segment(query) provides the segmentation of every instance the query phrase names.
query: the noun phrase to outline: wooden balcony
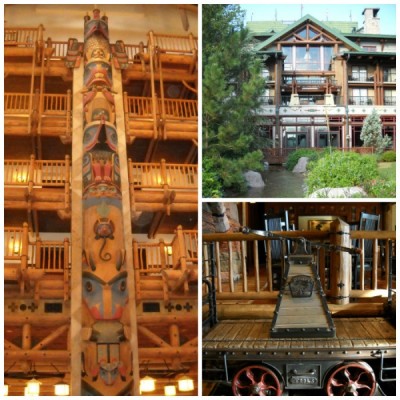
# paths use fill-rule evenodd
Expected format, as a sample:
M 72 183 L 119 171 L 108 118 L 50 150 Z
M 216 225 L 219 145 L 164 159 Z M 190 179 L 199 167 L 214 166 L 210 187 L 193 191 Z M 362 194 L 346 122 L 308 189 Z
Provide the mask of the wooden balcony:
M 37 90 L 34 95 L 23 93 L 5 93 L 4 100 L 4 134 L 9 135 L 26 136 L 37 135 L 59 137 L 65 143 L 71 143 L 72 125 L 72 101 L 71 90 L 64 94 L 41 94 Z
M 134 163 L 129 159 L 128 166 L 128 172 L 130 188 L 131 206 L 134 212 L 165 212 L 169 214 L 172 212 L 197 212 L 198 169 L 197 164 L 167 164 L 164 159 L 159 163 Z
M 70 189 L 70 157 L 67 155 L 64 160 L 36 160 L 33 155 L 29 160 L 4 160 L 4 205 L 5 209 L 19 209 L 50 210 L 59 211 L 61 215 L 65 217 L 69 215 L 71 198 Z
M 148 300 L 162 300 L 167 303 L 173 299 L 186 299 L 188 298 L 197 299 L 197 267 L 198 269 L 197 231 L 193 230 L 184 230 L 179 225 L 175 232 L 175 236 L 171 243 L 165 243 L 162 239 L 157 243 L 140 243 L 133 240 L 133 251 L 135 270 L 136 298 L 141 301 Z
M 197 140 L 198 120 L 198 109 L 197 100 L 157 98 L 128 96 L 126 92 L 124 95 L 125 123 L 128 143 L 132 143 L 135 138 L 154 140 Z
M 7 291 L 7 296 L 15 294 L 17 289 L 20 295 L 27 295 L 37 302 L 41 299 L 61 299 L 66 302 L 70 297 L 70 287 L 69 282 L 71 262 L 71 248 L 68 237 L 61 241 L 44 241 L 39 238 L 34 238 L 28 231 L 28 224 L 24 223 L 22 227 L 4 227 L 4 259 L 5 267 L 4 278 L 5 282 L 8 286 Z

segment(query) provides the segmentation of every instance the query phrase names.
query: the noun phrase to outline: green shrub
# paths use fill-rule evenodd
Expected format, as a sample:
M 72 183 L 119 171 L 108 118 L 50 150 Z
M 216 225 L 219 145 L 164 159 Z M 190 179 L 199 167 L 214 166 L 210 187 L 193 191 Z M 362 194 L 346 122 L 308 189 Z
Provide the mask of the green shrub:
M 358 186 L 363 187 L 378 176 L 377 160 L 373 157 L 365 156 L 355 153 L 343 153 L 335 150 L 332 154 L 327 154 L 315 162 L 309 164 L 310 169 L 306 179 L 307 193 L 309 195 L 316 190 L 329 187 L 334 188 Z
M 202 192 L 202 196 L 206 198 L 213 198 L 222 197 L 222 183 L 218 175 L 211 159 L 205 157 L 203 158 L 202 179 L 203 188 Z
M 292 171 L 297 164 L 300 158 L 303 157 L 308 157 L 309 161 L 313 161 L 317 160 L 319 156 L 319 152 L 313 149 L 299 149 L 289 154 L 288 159 L 287 157 L 286 168 L 287 170 Z
M 368 192 L 371 196 L 371 197 L 382 198 L 395 198 L 396 196 L 396 182 L 392 180 L 386 180 L 378 179 L 377 181 L 373 181 L 369 188 L 367 188 Z
M 396 152 L 392 150 L 388 151 L 387 151 L 381 154 L 380 158 L 379 156 L 379 161 L 384 162 L 395 162 L 396 160 Z

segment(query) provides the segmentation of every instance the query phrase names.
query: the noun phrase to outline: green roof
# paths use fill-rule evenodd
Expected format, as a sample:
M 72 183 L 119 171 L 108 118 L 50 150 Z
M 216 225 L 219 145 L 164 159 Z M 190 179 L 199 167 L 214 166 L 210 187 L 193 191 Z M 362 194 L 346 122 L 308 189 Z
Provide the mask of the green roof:
M 254 49 L 258 51 L 263 49 L 276 41 L 286 34 L 290 32 L 308 21 L 321 28 L 342 41 L 346 44 L 351 48 L 357 51 L 363 51 L 363 49 L 345 36 L 338 30 L 334 28 L 329 26 L 308 14 L 303 17 L 294 23 L 288 26 L 281 31 L 275 34 L 266 40 L 258 44 Z
M 277 33 L 287 28 L 290 24 L 279 21 L 251 21 L 247 23 L 247 27 L 251 33 L 256 35 L 259 34 Z M 330 27 L 336 29 L 342 33 L 350 33 L 355 31 L 358 27 L 357 22 L 333 21 L 326 21 L 325 24 Z

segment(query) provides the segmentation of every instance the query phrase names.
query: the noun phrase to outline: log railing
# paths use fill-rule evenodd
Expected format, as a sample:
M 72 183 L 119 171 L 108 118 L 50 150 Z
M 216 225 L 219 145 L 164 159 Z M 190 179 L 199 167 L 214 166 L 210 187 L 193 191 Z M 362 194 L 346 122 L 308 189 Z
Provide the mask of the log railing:
M 43 113 L 49 115 L 67 115 L 68 112 L 71 112 L 71 92 L 69 89 L 67 94 L 43 94 Z
M 4 43 L 6 46 L 29 47 L 33 47 L 36 41 L 43 41 L 43 33 L 44 29 L 41 24 L 38 28 L 24 27 L 12 27 L 4 29 Z
M 173 189 L 186 189 L 197 190 L 198 174 L 198 168 L 197 164 L 168 164 L 164 159 L 159 163 L 135 163 L 130 160 L 128 162 L 128 172 L 130 185 L 135 189 L 142 189 L 146 188 L 153 189 L 160 189 L 166 187 Z
M 29 114 L 31 110 L 29 108 L 30 103 L 31 95 L 26 93 L 4 93 L 4 111 L 5 115 L 12 114 Z
M 68 50 L 68 42 L 66 41 L 54 41 L 50 38 L 48 38 L 46 44 L 47 48 L 49 48 L 53 49 L 51 56 L 50 55 L 51 60 L 64 60 L 67 54 Z
M 163 119 L 188 120 L 192 120 L 197 121 L 198 115 L 198 104 L 197 100 L 179 99 L 164 99 L 164 107 L 162 107 L 162 100 L 157 98 L 157 109 L 153 111 L 153 103 L 151 97 L 128 96 L 124 92 L 125 100 L 125 113 L 127 113 L 129 118 L 155 118 L 159 113 Z M 165 110 L 165 115 L 161 115 L 163 110 Z
M 274 239 L 268 238 L 262 239 L 254 234 L 229 233 L 227 234 L 203 234 L 203 258 L 204 262 L 203 271 L 204 276 L 209 277 L 211 272 L 209 248 L 207 244 L 211 242 L 215 243 L 215 250 L 213 256 L 215 271 L 217 297 L 226 299 L 245 298 L 276 298 L 277 292 L 272 289 L 272 263 L 269 242 Z M 346 236 L 347 240 L 352 239 L 360 239 L 360 281 L 355 284 L 360 286 L 361 290 L 351 290 L 352 278 L 351 257 L 347 253 L 337 252 L 330 252 L 329 262 L 322 248 L 319 254 L 319 274 L 325 293 L 335 299 L 342 297 L 352 298 L 365 297 L 365 292 L 370 292 L 366 286 L 365 260 L 363 256 L 363 240 L 374 239 L 374 258 L 372 264 L 371 281 L 371 288 L 375 295 L 387 295 L 388 281 L 388 274 L 384 284 L 378 285 L 379 268 L 384 267 L 385 271 L 389 271 L 389 264 L 388 243 L 395 240 L 395 232 L 389 231 L 351 231 L 349 235 L 341 235 L 343 224 L 340 229 L 335 232 L 303 231 L 272 232 L 285 237 L 304 237 L 313 241 L 340 245 Z M 267 249 L 264 271 L 261 270 L 258 250 L 261 245 Z M 378 239 L 380 248 L 385 250 L 381 266 L 378 260 Z M 339 293 L 344 282 L 347 292 L 346 297 Z M 252 265 L 248 263 L 249 258 L 253 260 Z M 248 257 L 251 251 L 253 257 Z M 341 257 L 342 253 L 348 257 Z M 338 304 L 345 304 L 340 302 L 334 301 Z
M 196 36 L 195 38 L 192 34 L 186 35 L 171 35 L 161 34 L 155 33 L 151 31 L 149 34 L 149 40 L 148 47 L 150 48 L 151 46 L 159 48 L 162 52 L 169 53 L 188 54 L 192 54 L 198 47 L 198 41 Z
M 70 156 L 66 155 L 65 160 L 36 160 L 32 154 L 30 160 L 4 160 L 4 185 L 21 186 L 27 186 L 30 182 L 33 186 L 50 187 L 64 187 L 65 185 L 70 183 Z
M 175 232 L 175 236 L 171 243 L 167 243 L 161 240 L 157 243 L 141 243 L 133 240 L 133 251 L 135 270 L 135 281 L 137 298 L 160 298 L 168 301 L 171 292 L 175 292 L 183 289 L 186 294 L 189 289 L 189 282 L 197 281 L 197 231 L 191 230 L 184 230 L 179 225 Z
M 128 57 L 128 63 L 140 63 L 141 61 L 141 56 L 146 53 L 147 53 L 148 49 L 147 47 L 142 44 L 137 45 L 125 44 L 125 50 Z
M 28 240 L 28 231 L 26 225 L 26 230 L 22 227 L 4 227 L 4 260 L 19 260 L 21 256 L 22 252 L 22 242 Z
M 29 244 L 30 250 L 32 257 L 32 264 L 37 270 L 41 270 L 47 273 L 63 273 L 70 270 L 71 250 L 68 238 L 63 241 L 43 241 L 39 239 Z

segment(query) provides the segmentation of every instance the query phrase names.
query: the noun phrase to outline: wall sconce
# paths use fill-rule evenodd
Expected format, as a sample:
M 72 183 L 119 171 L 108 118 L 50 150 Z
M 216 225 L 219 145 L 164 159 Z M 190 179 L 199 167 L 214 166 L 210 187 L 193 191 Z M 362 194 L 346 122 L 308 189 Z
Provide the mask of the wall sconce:
M 10 246 L 12 249 L 13 254 L 19 254 L 20 250 L 20 241 L 19 239 L 14 237 L 15 236 L 11 236 L 10 239 Z
M 185 392 L 194 390 L 194 384 L 193 379 L 187 376 L 183 376 L 179 378 L 178 383 L 178 387 L 179 391 Z
M 165 250 L 168 256 L 171 256 L 173 251 L 172 248 L 172 246 L 165 246 Z
M 57 383 L 54 386 L 54 394 L 57 396 L 69 396 L 69 385 L 66 383 L 62 381 Z
M 8 384 L 4 384 L 3 387 L 3 396 L 8 396 L 8 388 L 9 390 Z
M 155 390 L 155 379 L 154 379 L 149 376 L 146 376 L 140 380 L 140 393 L 149 392 L 151 392 Z
M 166 385 L 168 386 L 164 386 L 164 395 L 167 396 L 175 396 L 176 394 L 176 389 L 175 385 Z
M 31 379 L 31 380 L 27 382 L 27 385 L 25 389 L 25 396 L 38 396 L 40 392 L 40 388 L 41 382 L 37 380 L 34 378 Z

